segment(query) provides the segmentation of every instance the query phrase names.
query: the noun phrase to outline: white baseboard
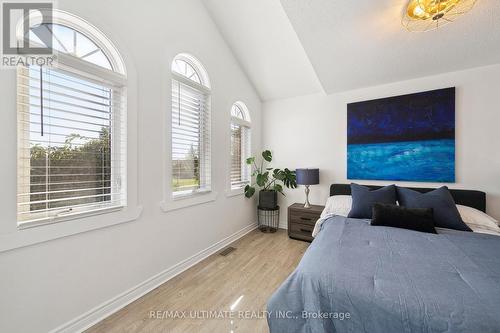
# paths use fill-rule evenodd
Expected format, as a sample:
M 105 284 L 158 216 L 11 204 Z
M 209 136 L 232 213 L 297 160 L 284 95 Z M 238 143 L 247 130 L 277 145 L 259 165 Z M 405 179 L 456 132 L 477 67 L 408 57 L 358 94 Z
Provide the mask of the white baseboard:
M 172 278 L 198 263 L 209 256 L 219 251 L 223 248 L 247 234 L 258 227 L 254 224 L 246 227 L 218 242 L 187 259 L 165 270 L 132 288 L 92 309 L 78 317 L 52 330 L 51 333 L 68 333 L 81 332 L 89 328 L 105 318 L 116 312 L 132 302 L 146 294 Z

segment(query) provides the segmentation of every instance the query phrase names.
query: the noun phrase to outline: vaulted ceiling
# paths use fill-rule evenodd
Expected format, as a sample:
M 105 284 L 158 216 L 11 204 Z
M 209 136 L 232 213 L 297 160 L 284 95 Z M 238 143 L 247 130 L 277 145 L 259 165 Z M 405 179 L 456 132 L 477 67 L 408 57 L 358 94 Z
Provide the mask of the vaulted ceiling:
M 325 91 L 331 93 L 371 86 L 464 69 L 500 63 L 500 0 L 479 0 L 471 11 L 453 23 L 434 31 L 419 33 L 409 33 L 401 26 L 401 17 L 409 0 L 361 0 L 355 1 L 328 0 L 204 0 L 206 6 L 223 35 L 264 101 Z
M 313 93 L 319 91 L 321 87 L 315 73 L 299 40 L 279 1 L 280 0 L 203 0 L 206 6 L 216 24 L 263 100 L 277 99 Z

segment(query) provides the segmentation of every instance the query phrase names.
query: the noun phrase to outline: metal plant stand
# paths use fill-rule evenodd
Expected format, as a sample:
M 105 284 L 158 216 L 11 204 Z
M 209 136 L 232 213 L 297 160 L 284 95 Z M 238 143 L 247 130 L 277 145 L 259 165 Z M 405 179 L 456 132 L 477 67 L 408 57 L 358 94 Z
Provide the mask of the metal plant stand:
M 279 205 L 273 209 L 258 207 L 258 227 L 262 232 L 269 233 L 273 233 L 278 230 L 279 222 Z

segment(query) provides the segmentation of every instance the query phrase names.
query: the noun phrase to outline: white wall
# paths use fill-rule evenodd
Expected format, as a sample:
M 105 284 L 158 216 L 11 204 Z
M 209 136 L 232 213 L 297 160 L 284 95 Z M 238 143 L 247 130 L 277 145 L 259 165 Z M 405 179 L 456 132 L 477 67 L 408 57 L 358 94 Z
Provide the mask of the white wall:
M 58 7 L 86 19 L 105 33 L 118 47 L 124 57 L 137 90 L 136 98 L 138 121 L 128 126 L 138 129 L 138 169 L 138 200 L 144 209 L 141 217 L 135 221 L 58 239 L 0 253 L 0 332 L 43 332 L 57 327 L 110 299 L 255 222 L 255 202 L 246 199 L 242 196 L 226 197 L 227 161 L 229 154 L 229 135 L 230 107 L 234 101 L 243 100 L 250 110 L 254 126 L 252 130 L 254 151 L 260 151 L 261 102 L 199 0 L 140 1 L 103 0 L 58 0 Z M 180 51 L 194 54 L 207 68 L 213 88 L 212 102 L 213 186 L 218 195 L 216 201 L 166 213 L 159 208 L 163 197 L 163 155 L 168 134 L 164 115 L 170 111 L 170 62 Z M 0 210 L 0 239 L 8 239 L 16 223 L 16 125 L 15 76 L 13 71 L 0 70 L 1 107 L 0 122 L 1 141 Z
M 453 86 L 457 87 L 456 115 L 456 184 L 447 184 L 451 188 L 460 188 L 481 190 L 487 192 L 487 211 L 496 218 L 500 219 L 500 119 L 499 104 L 500 82 L 500 65 L 492 66 L 428 77 L 330 95 L 318 94 L 265 103 L 263 108 L 264 112 L 263 138 L 265 147 L 273 150 L 276 166 L 293 168 L 304 167 L 320 167 L 320 185 L 311 187 L 311 203 L 324 204 L 329 194 L 329 185 L 333 183 L 351 183 L 346 178 L 346 166 L 347 144 L 346 132 L 347 120 L 347 103 L 417 92 Z M 285 198 L 281 197 L 281 221 L 282 227 L 286 226 L 286 212 L 284 208 L 294 202 L 303 202 L 305 197 L 302 186 L 298 190 L 288 191 Z M 434 187 L 441 184 L 400 182 L 401 185 Z M 385 184 L 391 182 L 359 181 L 366 184 Z

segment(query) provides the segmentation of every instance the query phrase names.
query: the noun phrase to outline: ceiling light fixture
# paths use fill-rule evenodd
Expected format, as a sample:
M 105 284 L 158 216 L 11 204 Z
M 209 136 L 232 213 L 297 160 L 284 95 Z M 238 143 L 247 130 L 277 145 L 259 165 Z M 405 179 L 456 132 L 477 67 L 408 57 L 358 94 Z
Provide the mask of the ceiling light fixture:
M 408 31 L 415 32 L 422 32 L 437 29 L 445 25 L 454 21 L 461 16 L 471 10 L 477 0 L 411 0 L 408 5 L 402 20 L 402 24 Z

